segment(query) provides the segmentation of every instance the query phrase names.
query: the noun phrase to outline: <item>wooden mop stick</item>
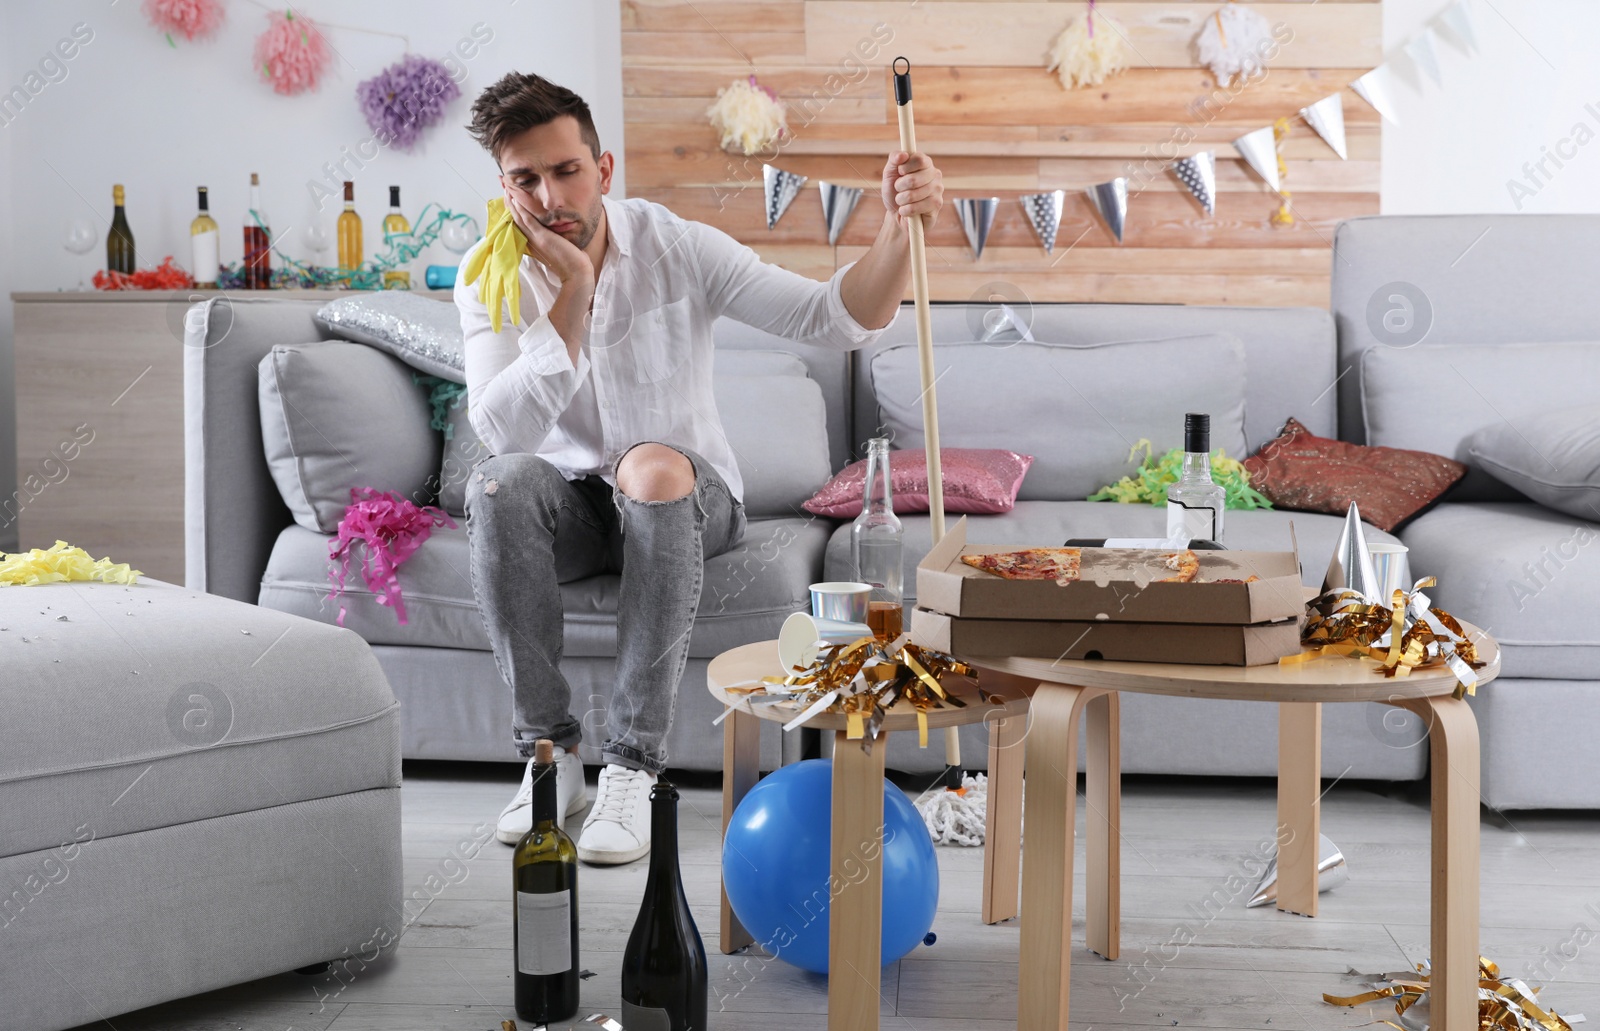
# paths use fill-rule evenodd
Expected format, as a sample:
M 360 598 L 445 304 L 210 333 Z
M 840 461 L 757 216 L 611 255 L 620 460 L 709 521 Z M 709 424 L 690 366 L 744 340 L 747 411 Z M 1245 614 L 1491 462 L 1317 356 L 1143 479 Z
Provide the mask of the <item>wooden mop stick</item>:
M 909 221 L 910 257 L 920 368 L 926 461 L 928 474 L 931 529 L 933 543 L 937 544 L 945 533 L 944 508 L 935 385 L 935 373 L 925 239 L 924 215 Z M 901 149 L 909 154 L 917 152 L 912 103 L 909 59 L 900 56 L 892 63 Z M 951 726 L 945 730 L 946 764 L 959 769 L 961 764 L 958 728 Z

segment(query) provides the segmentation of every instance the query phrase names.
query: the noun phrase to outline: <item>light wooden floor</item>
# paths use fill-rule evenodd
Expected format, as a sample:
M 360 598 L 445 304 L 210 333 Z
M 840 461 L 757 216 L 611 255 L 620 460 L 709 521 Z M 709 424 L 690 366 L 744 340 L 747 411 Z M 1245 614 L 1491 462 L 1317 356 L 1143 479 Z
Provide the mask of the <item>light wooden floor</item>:
M 1322 991 L 1352 989 L 1349 973 L 1405 969 L 1427 956 L 1428 822 L 1423 786 L 1335 785 L 1324 800 L 1323 830 L 1349 857 L 1350 883 L 1324 898 L 1316 920 L 1244 907 L 1255 883 L 1245 875 L 1247 860 L 1273 834 L 1275 796 L 1268 782 L 1127 778 L 1124 790 L 1124 956 L 1112 964 L 1079 950 L 1073 964 L 1073 1027 L 1343 1029 L 1392 1013 L 1392 1008 L 1339 1009 L 1321 1002 Z M 445 1029 L 496 1030 L 512 1013 L 508 847 L 490 841 L 457 879 L 412 920 L 392 960 L 374 966 L 349 983 L 288 973 L 114 1019 L 115 1031 L 154 1028 L 230 1031 L 410 1031 Z M 1546 986 L 1542 1000 L 1564 1014 L 1584 1012 L 1600 1021 L 1600 813 L 1488 815 L 1483 824 L 1483 951 L 1509 973 Z M 998 1031 L 1015 1026 L 1016 925 L 986 926 L 979 921 L 981 852 L 943 846 L 937 941 L 883 971 L 883 1028 L 913 1031 Z M 712 1029 L 825 1028 L 826 981 L 762 957 L 724 957 L 716 946 L 720 817 L 719 780 L 687 779 L 680 824 L 686 889 L 711 960 Z M 408 892 L 421 887 L 482 820 L 492 821 L 516 787 L 518 768 L 461 764 L 407 764 L 403 796 L 405 879 Z M 617 1013 L 619 962 L 643 888 L 647 861 L 620 868 L 582 868 L 582 964 L 596 975 L 584 982 L 583 1011 Z

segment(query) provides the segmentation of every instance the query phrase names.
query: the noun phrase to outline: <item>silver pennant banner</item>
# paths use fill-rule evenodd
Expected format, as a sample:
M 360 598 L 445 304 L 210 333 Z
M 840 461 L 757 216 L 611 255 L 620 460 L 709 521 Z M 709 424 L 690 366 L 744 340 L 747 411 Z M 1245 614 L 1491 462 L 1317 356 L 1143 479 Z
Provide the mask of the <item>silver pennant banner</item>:
M 1336 590 L 1347 590 L 1360 594 L 1366 603 L 1375 604 L 1383 601 L 1379 596 L 1380 586 L 1371 554 L 1364 536 L 1358 506 L 1351 501 L 1343 528 L 1326 573 L 1322 588 L 1323 593 Z
M 773 229 L 806 182 L 808 178 L 781 170 L 769 164 L 764 164 L 763 169 L 766 218 L 769 230 Z
M 1204 151 L 1191 156 L 1179 159 L 1171 166 L 1172 170 L 1201 205 L 1208 216 L 1214 216 L 1216 195 L 1215 172 L 1215 151 Z
M 1087 188 L 1086 192 L 1095 208 L 1114 236 L 1118 244 L 1122 244 L 1127 211 L 1127 177 L 1118 178 Z
M 1020 199 L 1031 224 L 1047 253 L 1052 253 L 1063 211 L 1065 195 L 1065 190 L 1056 190 L 1051 192 L 1023 195 Z
M 1437 86 L 1443 87 L 1442 74 L 1433 41 L 1434 33 L 1432 27 L 1426 27 L 1417 36 L 1407 43 L 1404 49 L 1407 55 L 1422 73 Z
M 1272 126 L 1267 126 L 1247 134 L 1233 141 L 1233 145 L 1251 168 L 1276 192 L 1281 192 L 1281 181 L 1279 177 L 1276 151 Z
M 1348 866 L 1341 850 L 1327 837 L 1319 834 L 1319 849 L 1317 869 L 1318 894 L 1335 889 L 1349 879 Z M 1275 856 L 1270 862 L 1255 893 L 1246 905 L 1248 909 L 1277 902 L 1277 861 Z
M 839 237 L 863 194 L 863 189 L 838 185 L 824 181 L 819 181 L 819 192 L 824 220 L 828 230 L 828 241 L 830 246 L 836 245 Z
M 1347 152 L 1342 95 L 1336 92 L 1300 110 L 1300 115 L 1342 159 L 1347 159 Z
M 999 204 L 999 197 L 987 198 L 955 198 L 955 204 L 957 213 L 976 260 L 981 256 Z
M 1379 113 L 1380 117 L 1392 124 L 1399 125 L 1399 118 L 1392 99 L 1392 74 L 1387 64 L 1376 67 L 1350 83 L 1350 88 Z
M 1461 50 L 1470 56 L 1476 56 L 1478 52 L 1478 44 L 1473 20 L 1467 0 L 1455 0 L 1457 1 L 1438 15 L 1435 21 L 1446 29 L 1447 33 Z

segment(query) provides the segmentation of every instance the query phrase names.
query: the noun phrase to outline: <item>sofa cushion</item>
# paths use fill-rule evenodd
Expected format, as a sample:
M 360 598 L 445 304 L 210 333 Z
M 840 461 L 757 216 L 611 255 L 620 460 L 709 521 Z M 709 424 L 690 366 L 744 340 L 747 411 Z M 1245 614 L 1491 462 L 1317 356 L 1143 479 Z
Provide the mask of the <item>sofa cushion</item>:
M 365 292 L 331 301 L 316 310 L 315 319 L 319 327 L 333 335 L 379 348 L 424 373 L 460 383 L 465 383 L 463 338 L 459 313 L 454 304 L 405 291 Z
M 1158 454 L 1181 444 L 1184 412 L 1210 412 L 1213 445 L 1240 459 L 1247 453 L 1244 430 L 1246 367 L 1242 343 L 1230 334 L 1074 346 L 1029 342 L 1000 345 L 980 343 L 942 345 L 936 351 L 940 440 L 941 446 L 1009 449 L 1036 457 L 1019 493 L 1019 500 L 1080 500 L 1129 472 L 1129 449 L 1143 437 L 1152 440 Z M 924 448 L 920 363 L 916 345 L 904 344 L 876 351 L 870 358 L 872 389 L 881 410 L 883 431 L 897 448 Z
M 1519 427 L 1522 421 L 1541 412 L 1592 402 L 1594 382 L 1600 382 L 1600 341 L 1482 345 L 1420 345 L 1407 348 L 1376 346 L 1362 355 L 1362 399 L 1368 443 L 1437 453 L 1469 464 L 1468 474 L 1451 494 L 1451 501 L 1522 500 L 1522 496 L 1481 468 L 1473 467 L 1468 444 L 1475 431 L 1496 425 Z
M 1426 592 L 1437 606 L 1489 632 L 1501 643 L 1503 675 L 1523 678 L 1592 679 L 1600 661 L 1600 622 L 1594 618 L 1595 583 L 1600 582 L 1600 524 L 1557 513 L 1536 504 L 1524 503 L 1443 504 L 1406 527 L 1400 536 L 1409 549 L 1409 562 L 1413 577 L 1435 576 L 1439 584 Z
M 831 475 L 824 399 L 819 385 L 807 376 L 805 363 L 796 355 L 775 351 L 717 351 L 713 376 L 713 391 L 722 427 L 743 479 L 743 501 L 749 517 L 804 515 L 802 505 Z
M 1600 519 L 1600 404 L 1591 403 L 1573 408 L 1561 408 L 1520 419 L 1515 424 L 1501 423 L 1479 430 L 1467 443 L 1473 462 L 1525 495 L 1550 508 L 1588 520 Z
M 351 488 L 364 486 L 397 493 L 422 505 L 434 500 L 430 485 L 440 471 L 441 435 L 433 429 L 427 395 L 405 363 L 363 343 L 320 342 L 301 345 L 276 345 L 258 364 L 258 396 L 264 452 L 273 477 L 297 524 L 310 530 L 333 533 L 351 500 Z
M 134 586 L 91 582 L 3 589 L 7 604 L 1 623 L 9 640 L 7 676 L 0 677 L 0 718 L 6 744 L 0 748 L 0 856 L 14 855 L 291 803 L 400 784 L 398 706 L 367 644 L 348 631 L 143 577 Z
M 1068 538 L 1162 537 L 1166 534 L 1164 506 L 1078 501 L 1072 502 L 1020 501 L 1009 514 L 967 517 L 967 537 L 971 543 L 1048 546 L 1059 545 Z M 1290 523 L 1299 545 L 1303 580 L 1310 586 L 1319 586 L 1343 526 L 1344 518 L 1321 514 L 1267 510 L 1227 510 L 1225 518 L 1225 545 L 1234 550 L 1292 550 Z M 915 601 L 915 568 L 931 547 L 930 518 L 925 515 L 904 515 L 904 577 L 906 602 Z M 827 579 L 853 579 L 849 524 L 839 527 L 829 539 L 824 570 Z M 1364 530 L 1369 542 L 1394 542 L 1396 538 L 1368 525 Z
M 468 538 L 465 527 L 439 527 L 398 571 L 409 623 L 400 626 L 391 607 L 380 606 L 358 578 L 352 578 L 339 601 L 330 601 L 327 561 L 328 536 L 290 525 L 280 533 L 261 583 L 260 605 L 333 624 L 341 604 L 347 609 L 344 625 L 374 644 L 490 650 L 470 579 Z M 821 579 L 823 551 L 833 524 L 822 519 L 751 519 L 739 545 L 708 560 L 697 618 L 690 640 L 690 656 L 709 658 L 738 645 L 774 636 L 785 617 L 809 605 L 808 585 Z M 614 656 L 616 652 L 616 616 L 620 577 L 601 575 L 561 584 L 565 620 L 564 653 L 570 656 Z

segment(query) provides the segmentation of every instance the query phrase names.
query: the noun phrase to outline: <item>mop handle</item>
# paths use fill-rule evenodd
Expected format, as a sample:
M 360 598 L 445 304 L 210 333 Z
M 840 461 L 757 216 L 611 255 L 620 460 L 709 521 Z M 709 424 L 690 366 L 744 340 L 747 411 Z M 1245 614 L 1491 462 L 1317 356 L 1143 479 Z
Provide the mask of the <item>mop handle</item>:
M 910 255 L 922 392 L 922 404 L 932 540 L 936 545 L 945 533 L 944 506 L 938 427 L 930 304 L 923 215 L 909 221 Z M 901 149 L 909 154 L 917 151 L 913 114 L 909 59 L 899 56 L 892 64 Z M 946 765 L 959 769 L 961 765 L 958 727 L 947 727 L 945 733 Z M 900 71 L 901 61 L 906 70 Z

